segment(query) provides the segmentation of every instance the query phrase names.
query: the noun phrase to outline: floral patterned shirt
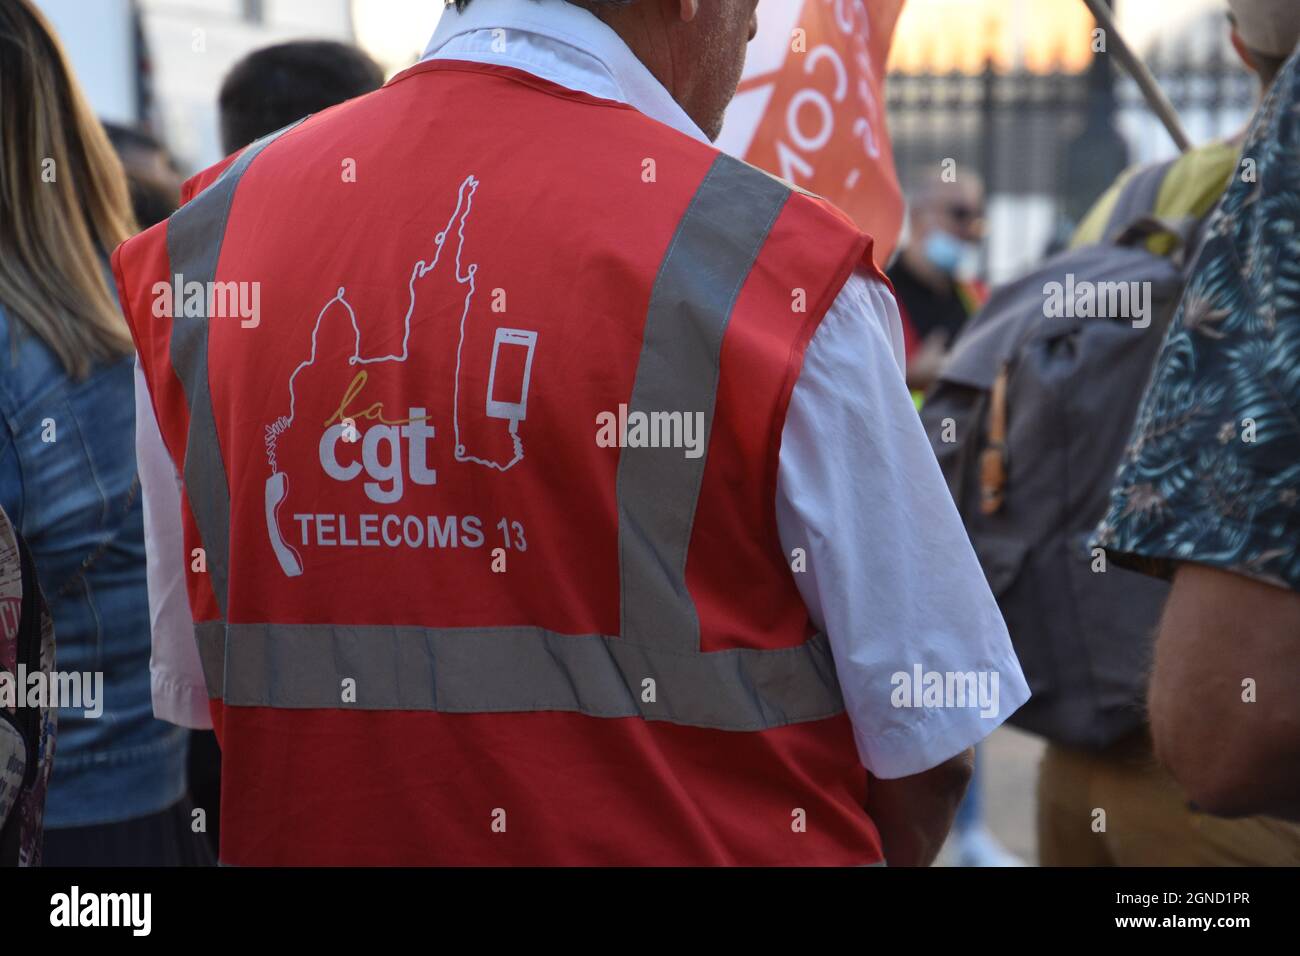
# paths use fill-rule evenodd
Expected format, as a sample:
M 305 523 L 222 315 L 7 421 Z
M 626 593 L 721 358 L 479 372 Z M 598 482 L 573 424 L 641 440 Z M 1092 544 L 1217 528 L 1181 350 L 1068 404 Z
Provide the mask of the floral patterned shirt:
M 1300 591 L 1300 51 L 1282 69 L 1256 115 L 1236 175 L 1207 226 L 1207 238 L 1162 347 L 1113 489 L 1110 507 L 1092 542 L 1120 564 L 1167 576 L 1180 561 L 1207 565 Z

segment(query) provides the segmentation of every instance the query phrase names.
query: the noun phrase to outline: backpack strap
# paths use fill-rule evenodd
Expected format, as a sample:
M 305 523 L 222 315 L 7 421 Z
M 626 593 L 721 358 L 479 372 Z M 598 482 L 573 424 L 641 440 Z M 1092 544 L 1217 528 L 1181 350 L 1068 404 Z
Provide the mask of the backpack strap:
M 1002 507 L 1007 474 L 1006 445 L 1007 419 L 1006 396 L 1009 377 L 1009 364 L 1003 363 L 991 387 L 989 412 L 986 420 L 987 434 L 987 444 L 980 456 L 980 508 L 982 515 L 996 514 Z
M 1183 270 L 1190 262 L 1197 246 L 1201 227 L 1208 216 L 1200 217 L 1189 215 L 1173 218 L 1158 216 L 1156 211 L 1159 191 L 1169 172 L 1180 156 L 1167 161 L 1143 167 L 1128 177 L 1121 189 L 1110 215 L 1101 241 L 1121 246 L 1135 246 L 1157 236 L 1169 236 L 1175 242 L 1168 256 L 1178 269 Z
M 1147 215 L 1140 218 L 1128 225 L 1114 241 L 1118 246 L 1134 246 L 1156 236 L 1168 236 L 1175 240 L 1175 244 L 1167 256 L 1181 272 L 1190 264 L 1193 252 L 1198 244 L 1198 235 L 1204 220 L 1193 216 L 1187 216 L 1170 219 Z
M 1128 177 L 1121 188 L 1104 230 L 1102 242 L 1114 242 L 1136 221 L 1156 215 L 1158 195 L 1167 174 L 1177 161 L 1176 158 L 1142 167 Z

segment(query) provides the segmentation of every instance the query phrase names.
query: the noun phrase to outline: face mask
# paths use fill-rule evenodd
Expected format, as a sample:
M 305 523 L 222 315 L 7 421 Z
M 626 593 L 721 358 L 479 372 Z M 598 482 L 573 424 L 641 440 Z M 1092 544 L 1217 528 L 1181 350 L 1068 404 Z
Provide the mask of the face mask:
M 964 241 L 943 230 L 934 230 L 927 237 L 923 246 L 923 252 L 927 260 L 938 269 L 947 275 L 953 275 L 962 263 L 970 260 L 971 244 Z

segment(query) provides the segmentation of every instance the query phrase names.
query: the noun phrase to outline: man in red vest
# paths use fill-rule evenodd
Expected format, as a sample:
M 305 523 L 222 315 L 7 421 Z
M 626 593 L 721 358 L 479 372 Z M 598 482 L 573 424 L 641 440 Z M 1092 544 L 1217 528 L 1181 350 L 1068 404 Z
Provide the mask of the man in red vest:
M 818 864 L 929 863 L 940 846 L 969 771 L 967 751 L 1028 697 L 1022 673 L 902 382 L 899 316 L 864 235 L 832 206 L 711 148 L 754 29 L 755 0 L 463 1 L 445 14 L 424 60 L 382 88 L 265 138 L 196 178 L 180 213 L 118 249 L 113 262 L 158 428 L 184 482 L 185 577 L 214 725 L 223 745 L 222 861 L 229 863 Z

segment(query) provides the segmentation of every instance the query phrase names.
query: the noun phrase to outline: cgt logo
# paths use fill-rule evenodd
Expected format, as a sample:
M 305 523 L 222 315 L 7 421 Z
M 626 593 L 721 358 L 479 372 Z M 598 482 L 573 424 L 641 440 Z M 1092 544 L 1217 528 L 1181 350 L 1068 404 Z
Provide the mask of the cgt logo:
M 383 402 L 363 398 L 369 377 L 365 366 L 401 365 L 409 360 L 413 318 L 424 300 L 463 301 L 458 339 L 455 346 L 456 370 L 447 422 L 452 434 L 452 461 L 507 472 L 522 460 L 525 452 L 518 425 L 526 418 L 527 396 L 537 334 L 535 330 L 495 328 L 485 393 L 462 392 L 462 357 L 486 363 L 487 328 L 477 328 L 470 318 L 478 266 L 464 257 L 466 231 L 479 181 L 471 173 L 460 183 L 453 212 L 433 240 L 433 250 L 412 263 L 406 286 L 410 301 L 401 322 L 401 352 L 369 354 L 362 348 L 363 332 L 382 341 L 399 327 L 390 314 L 361 322 L 342 284 L 321 309 L 312 328 L 309 353 L 292 370 L 287 381 L 288 411 L 264 426 L 262 437 L 270 473 L 264 484 L 264 515 L 269 542 L 285 575 L 291 578 L 304 574 L 303 558 L 282 534 L 279 515 L 290 493 L 290 476 L 280 459 L 280 439 L 295 427 L 298 375 L 317 365 L 320 332 L 328 319 L 337 341 L 325 351 L 337 357 L 342 346 L 350 343 L 349 367 L 362 366 L 349 383 L 333 413 L 320 424 L 324 432 L 315 440 L 315 411 L 305 453 L 315 441 L 320 465 L 327 477 L 342 484 L 361 480 L 366 497 L 380 505 L 398 503 L 409 485 L 435 486 L 438 474 L 429 464 L 429 443 L 437 437 L 426 408 L 402 401 L 406 414 L 386 412 Z M 362 537 L 376 535 L 375 524 L 362 521 Z M 508 429 L 483 427 L 492 418 L 508 422 Z M 349 343 L 337 339 L 339 330 L 352 335 Z M 477 387 L 482 387 L 481 378 L 468 377 Z M 294 520 L 305 521 L 311 516 L 294 514 Z M 388 529 L 390 514 L 379 527 Z
M 414 484 L 427 486 L 436 485 L 437 471 L 428 466 L 428 442 L 436 437 L 436 429 L 427 423 L 429 418 L 424 407 L 409 407 L 405 418 L 387 418 L 381 401 L 357 411 L 351 411 L 365 387 L 369 374 L 362 369 L 347 387 L 335 413 L 325 421 L 325 429 L 319 443 L 319 459 L 322 468 L 329 477 L 340 482 L 351 482 L 364 473 L 369 479 L 362 484 L 367 497 L 379 504 L 391 504 L 400 500 L 404 492 L 404 476 L 408 476 Z M 358 435 L 357 421 L 371 422 L 362 435 Z M 355 449 L 359 436 L 361 445 L 359 455 Z

